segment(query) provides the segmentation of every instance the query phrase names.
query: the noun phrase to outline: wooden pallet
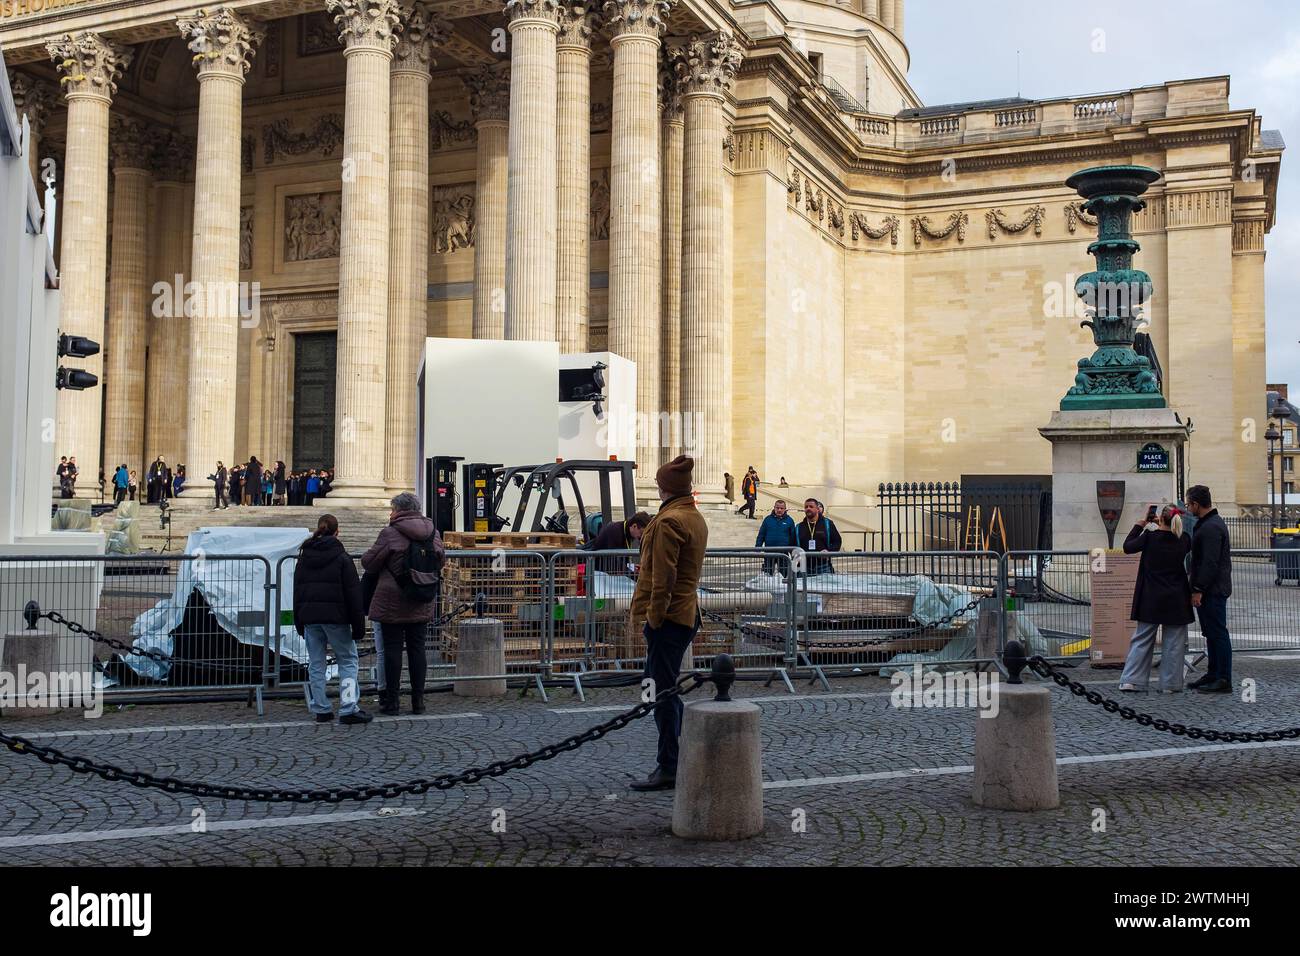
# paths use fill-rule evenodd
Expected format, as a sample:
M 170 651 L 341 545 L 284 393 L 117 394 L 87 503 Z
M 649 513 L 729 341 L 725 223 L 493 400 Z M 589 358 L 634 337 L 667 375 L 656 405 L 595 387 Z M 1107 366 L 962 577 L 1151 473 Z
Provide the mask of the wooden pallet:
M 500 583 L 546 581 L 547 569 L 544 564 L 526 563 L 512 563 L 508 560 L 501 566 L 491 557 L 485 554 L 483 558 L 448 558 L 443 571 L 443 579 L 453 588 L 458 585 L 474 583 Z M 573 584 L 576 580 L 576 565 L 555 567 L 555 578 L 557 586 Z
M 443 543 L 448 550 L 490 550 L 498 548 L 509 550 L 545 549 L 550 550 L 570 550 L 576 548 L 577 539 L 575 535 L 557 533 L 539 532 L 532 533 L 522 532 L 461 532 L 449 531 L 442 534 Z

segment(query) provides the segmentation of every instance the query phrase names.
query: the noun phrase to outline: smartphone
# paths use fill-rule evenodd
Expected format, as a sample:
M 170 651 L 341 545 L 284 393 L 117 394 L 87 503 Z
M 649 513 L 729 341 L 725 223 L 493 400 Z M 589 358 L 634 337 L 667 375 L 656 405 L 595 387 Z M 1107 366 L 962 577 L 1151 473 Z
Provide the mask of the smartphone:
M 1146 520 L 1148 522 L 1155 522 L 1157 519 L 1157 509 L 1155 505 L 1151 505 L 1148 510 Z

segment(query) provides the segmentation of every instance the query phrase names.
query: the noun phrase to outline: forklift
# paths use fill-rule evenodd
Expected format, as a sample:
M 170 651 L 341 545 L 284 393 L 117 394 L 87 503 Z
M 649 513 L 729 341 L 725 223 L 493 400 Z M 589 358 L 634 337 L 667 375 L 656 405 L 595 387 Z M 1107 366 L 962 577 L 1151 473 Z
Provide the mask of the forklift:
M 455 472 L 460 458 L 438 457 L 428 459 L 429 512 L 440 532 L 453 530 L 453 515 L 458 500 L 462 511 L 462 528 L 467 531 L 486 532 L 508 531 L 542 533 L 574 533 L 583 542 L 591 541 L 605 524 L 613 520 L 615 507 L 621 507 L 624 519 L 636 513 L 635 461 L 572 460 L 536 465 L 508 466 L 489 463 L 466 463 L 461 466 L 461 493 L 455 494 Z M 598 478 L 598 501 L 588 502 L 583 496 L 578 477 L 591 474 Z M 510 488 L 518 488 L 518 500 L 512 517 L 501 514 Z M 575 533 L 572 522 L 575 514 L 579 527 Z M 574 515 L 570 514 L 569 503 L 574 506 Z

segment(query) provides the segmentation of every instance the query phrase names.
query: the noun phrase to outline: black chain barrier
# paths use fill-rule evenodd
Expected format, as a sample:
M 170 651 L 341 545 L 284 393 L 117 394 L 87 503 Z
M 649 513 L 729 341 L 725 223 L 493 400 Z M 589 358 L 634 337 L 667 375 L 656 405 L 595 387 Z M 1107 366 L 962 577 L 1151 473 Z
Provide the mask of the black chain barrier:
M 55 611 L 40 612 L 38 610 L 34 620 L 47 619 L 66 628 L 73 633 L 82 635 L 93 641 L 103 643 L 122 654 L 141 656 L 157 662 L 168 663 L 186 663 L 160 650 L 137 648 L 118 639 L 110 637 L 93 628 L 87 628 L 78 622 L 69 619 Z
M 1118 714 L 1123 720 L 1131 720 L 1142 726 L 1194 740 L 1233 743 L 1258 743 L 1300 739 L 1300 728 L 1253 732 L 1221 731 L 1187 726 L 1137 711 L 1103 695 L 1078 681 L 1070 679 L 1042 656 L 1034 656 L 1024 661 L 1024 665 L 1040 676 L 1049 679 L 1091 704 L 1102 707 L 1107 713 Z M 1007 664 L 1011 664 L 1011 648 L 1008 644 Z
M 0 743 L 16 754 L 34 756 L 46 764 L 66 766 L 77 773 L 94 774 L 109 782 L 123 781 L 137 787 L 208 798 L 275 803 L 340 803 L 347 800 L 366 801 L 377 797 L 390 799 L 409 794 L 418 795 L 434 790 L 443 791 L 505 774 L 577 749 L 646 716 L 668 700 L 682 696 L 711 681 L 718 685 L 720 700 L 726 697 L 725 690 L 734 678 L 734 667 L 729 658 L 722 666 L 716 665 L 711 675 L 691 675 L 657 694 L 653 700 L 644 702 L 599 725 L 528 753 L 450 774 L 405 782 L 361 787 L 341 786 L 317 789 L 282 789 L 235 786 L 183 780 L 173 777 L 160 777 L 141 770 L 132 770 L 78 756 L 72 756 L 52 747 L 42 747 L 23 737 L 0 733 Z

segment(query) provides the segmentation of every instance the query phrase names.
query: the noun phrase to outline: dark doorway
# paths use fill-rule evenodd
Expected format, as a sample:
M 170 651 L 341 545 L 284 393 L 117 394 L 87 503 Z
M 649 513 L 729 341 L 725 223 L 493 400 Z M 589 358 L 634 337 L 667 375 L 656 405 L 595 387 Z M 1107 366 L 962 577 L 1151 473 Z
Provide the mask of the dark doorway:
M 292 467 L 297 470 L 334 468 L 335 388 L 337 336 L 335 332 L 295 334 L 293 449 Z

